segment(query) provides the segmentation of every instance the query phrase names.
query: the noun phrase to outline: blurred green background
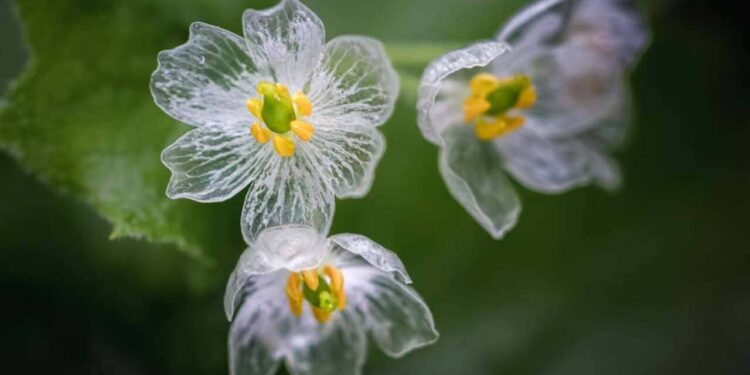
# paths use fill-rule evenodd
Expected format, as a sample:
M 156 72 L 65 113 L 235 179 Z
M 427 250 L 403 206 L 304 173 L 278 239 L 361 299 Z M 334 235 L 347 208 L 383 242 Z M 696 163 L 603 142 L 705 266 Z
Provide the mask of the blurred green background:
M 699 1 L 662 0 L 640 2 L 653 31 L 653 42 L 632 75 L 635 109 L 631 140 L 619 156 L 626 177 L 624 190 L 614 195 L 586 187 L 558 196 L 546 196 L 520 189 L 524 208 L 519 224 L 503 241 L 493 241 L 448 194 L 436 169 L 437 149 L 423 140 L 415 125 L 414 94 L 408 91 L 423 66 L 402 66 L 405 88 L 393 119 L 383 127 L 389 145 L 370 194 L 364 199 L 339 201 L 332 233 L 362 233 L 400 254 L 417 287 L 432 308 L 442 337 L 435 345 L 393 361 L 371 347 L 366 374 L 750 374 L 750 252 L 748 229 L 750 174 L 747 143 L 750 135 L 748 24 L 731 0 Z M 0 152 L 0 304 L 4 322 L 0 327 L 0 374 L 225 374 L 227 328 L 221 303 L 225 281 L 243 247 L 237 222 L 242 196 L 211 208 L 203 219 L 214 223 L 204 255 L 175 250 L 174 245 L 123 238 L 109 240 L 113 227 L 96 212 L 83 189 L 76 190 L 33 163 L 19 162 Z M 64 40 L 76 28 L 77 14 L 94 14 L 138 36 L 141 48 L 131 56 L 132 45 L 110 45 L 133 81 L 101 80 L 116 93 L 120 84 L 134 94 L 133 103 L 149 102 L 148 78 L 156 63 L 156 53 L 185 41 L 190 21 L 201 20 L 239 33 L 241 9 L 272 5 L 272 1 L 209 0 L 59 1 L 18 0 L 32 10 L 23 14 L 58 22 L 36 24 L 36 35 Z M 381 0 L 377 1 L 309 0 L 307 4 L 324 20 L 329 38 L 342 34 L 368 34 L 390 42 L 464 43 L 491 36 L 523 0 Z M 10 0 L 0 0 L 0 93 L 22 71 L 29 55 L 22 24 Z M 96 53 L 96 46 L 61 44 L 40 72 L 53 71 L 58 57 L 63 67 L 76 69 L 75 56 Z M 169 123 L 170 140 L 187 129 L 164 116 L 154 104 L 134 108 L 161 122 L 143 125 L 158 128 Z M 64 106 L 35 106 L 40 111 L 84 111 L 72 99 Z M 150 155 L 144 163 L 156 166 L 161 192 L 169 173 Z M 93 27 L 82 37 L 107 38 L 106 31 Z M 67 95 L 60 88 L 50 87 L 48 98 Z M 94 128 L 101 126 L 94 122 L 81 125 Z

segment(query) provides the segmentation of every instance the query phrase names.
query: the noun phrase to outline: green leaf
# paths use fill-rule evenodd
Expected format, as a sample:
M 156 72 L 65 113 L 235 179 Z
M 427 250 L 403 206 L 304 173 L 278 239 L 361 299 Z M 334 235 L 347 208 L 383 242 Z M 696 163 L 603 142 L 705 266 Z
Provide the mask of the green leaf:
M 8 151 L 29 171 L 53 187 L 85 201 L 113 224 L 112 237 L 133 236 L 159 242 L 172 243 L 191 254 L 207 259 L 220 248 L 241 251 L 238 204 L 201 204 L 183 200 L 171 201 L 164 195 L 169 175 L 159 158 L 161 150 L 188 129 L 166 115 L 154 105 L 149 90 L 149 78 L 156 65 L 156 56 L 159 50 L 176 46 L 186 40 L 187 25 L 169 21 L 179 16 L 171 14 L 166 6 L 144 1 L 75 0 L 19 1 L 18 9 L 24 24 L 32 55 L 29 67 L 8 93 L 0 113 L 0 147 Z

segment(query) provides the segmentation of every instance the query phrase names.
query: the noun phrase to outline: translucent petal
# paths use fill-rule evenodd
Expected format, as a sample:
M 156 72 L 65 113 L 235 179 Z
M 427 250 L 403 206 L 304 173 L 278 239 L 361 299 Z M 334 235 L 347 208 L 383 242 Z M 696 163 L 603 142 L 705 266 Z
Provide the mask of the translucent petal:
M 375 128 L 366 126 L 360 127 L 344 127 L 340 128 L 320 126 L 316 128 L 315 136 L 306 144 L 299 144 L 301 151 L 308 158 L 309 162 L 316 166 L 321 178 L 330 182 L 338 198 L 362 197 L 367 194 L 373 182 L 375 169 L 385 150 L 385 140 L 382 134 Z
M 327 323 L 321 324 L 314 322 L 309 311 L 305 311 L 302 317 L 291 323 L 286 343 L 286 367 L 292 375 L 323 375 L 360 374 L 366 357 L 366 338 L 363 326 L 354 314 L 346 310 L 336 312 Z M 282 326 L 281 331 L 286 331 Z
M 622 0 L 611 1 L 591 0 L 581 0 L 574 7 L 570 21 L 566 29 L 566 39 L 574 42 L 586 44 L 590 48 L 610 57 L 619 62 L 620 66 L 624 68 L 633 63 L 649 42 L 649 33 L 643 19 L 635 6 L 634 1 Z
M 260 236 L 255 243 L 243 252 L 227 284 L 224 299 L 224 307 L 227 318 L 231 320 L 235 310 L 245 296 L 269 285 L 260 282 L 265 279 L 257 277 L 279 270 L 298 271 L 318 267 L 328 254 L 326 239 L 313 228 L 305 226 L 286 226 L 270 228 L 262 232 Z
M 549 41 L 562 32 L 565 25 L 566 12 L 570 9 L 570 1 L 562 0 L 539 0 L 526 7 L 514 15 L 514 17 L 505 23 L 497 35 L 497 40 L 506 42 L 514 46 L 519 47 L 549 42 Z
M 309 79 L 311 73 L 320 60 L 324 50 L 325 34 L 323 23 L 311 10 L 296 0 L 282 0 L 278 5 L 262 11 L 248 10 L 243 14 L 243 26 L 249 54 L 253 60 L 271 76 L 273 81 L 287 85 L 292 92 L 302 90 Z
M 532 46 L 519 48 L 493 62 L 492 71 L 496 76 L 507 76 L 523 74 L 532 78 L 537 94 L 537 101 L 534 106 L 523 111 L 528 120 L 526 126 L 534 128 L 535 132 L 548 136 L 560 137 L 580 133 L 592 128 L 606 117 L 615 105 L 623 100 L 623 75 L 617 64 L 601 55 L 576 45 L 564 45 L 559 47 L 539 48 Z
M 254 161 L 262 152 L 261 146 L 250 137 L 248 130 L 240 127 L 220 127 L 211 126 L 193 129 L 164 150 L 161 157 L 163 163 L 173 172 L 167 190 L 167 196 L 173 199 L 186 198 L 202 202 L 211 202 L 222 201 L 232 197 L 249 183 Z
M 151 77 L 151 91 L 157 105 L 174 118 L 190 125 L 197 126 L 237 124 L 249 123 L 251 118 L 245 107 L 245 100 L 254 94 L 255 84 L 264 77 L 259 75 L 257 66 L 248 57 L 245 42 L 241 37 L 220 28 L 201 23 L 193 23 L 190 29 L 190 36 L 188 42 L 174 49 L 160 52 L 158 58 L 158 67 Z
M 244 301 L 232 325 L 229 342 L 231 373 L 236 375 L 255 374 L 269 374 L 277 368 L 280 360 L 285 359 L 287 368 L 293 375 L 322 374 L 359 374 L 366 355 L 366 339 L 363 326 L 358 320 L 358 316 L 348 310 L 335 312 L 327 323 L 321 324 L 314 320 L 308 306 L 306 306 L 301 317 L 292 316 L 283 291 L 288 271 L 277 271 L 270 274 L 251 276 L 243 290 Z
M 608 115 L 589 131 L 580 136 L 595 147 L 604 150 L 615 150 L 619 148 L 627 142 L 631 127 L 632 119 L 632 100 L 629 88 L 623 84 L 623 89 L 622 100 L 618 100 L 609 109 Z
M 621 100 L 605 120 L 602 121 L 595 127 L 591 131 L 581 135 L 581 141 L 588 145 L 590 152 L 589 156 L 592 176 L 598 185 L 607 190 L 612 191 L 618 190 L 622 184 L 622 173 L 616 161 L 612 158 L 608 156 L 609 152 L 616 150 L 626 141 L 631 122 L 630 116 L 631 112 L 630 107 L 630 99 L 629 95 L 625 95 L 626 100 Z
M 403 264 L 396 254 L 385 248 L 368 238 L 364 236 L 356 234 L 340 234 L 329 237 L 329 241 L 331 252 L 331 258 L 334 263 L 341 267 L 353 267 L 372 266 L 384 272 L 393 274 L 396 279 L 408 284 L 410 284 L 411 280 Z
M 505 59 L 498 59 L 492 69 L 495 74 L 502 75 L 523 73 L 532 77 L 537 88 L 538 98 L 537 104 L 527 111 L 531 119 L 528 123 L 537 133 L 557 137 L 588 131 L 603 121 L 617 104 L 624 100 L 623 83 L 627 67 L 646 45 L 648 38 L 647 33 L 639 14 L 628 1 L 610 1 L 584 0 L 573 2 L 554 0 L 543 0 L 529 6 L 507 24 L 497 37 L 512 44 L 514 51 Z
M 276 369 L 279 360 L 285 359 L 287 369 L 293 374 L 360 374 L 366 354 L 365 326 L 358 320 L 359 316 L 348 309 L 334 312 L 328 322 L 320 324 L 313 318 L 309 305 L 305 305 L 302 316 L 298 317 L 291 314 L 284 291 L 285 285 L 289 272 L 284 269 L 266 272 L 273 268 L 266 257 L 270 254 L 248 250 L 239 263 L 227 287 L 225 303 L 230 320 L 235 306 L 241 304 L 232 326 L 229 343 L 231 374 L 265 374 Z M 234 277 L 245 274 L 244 280 Z M 301 251 L 300 257 L 307 256 Z
M 530 128 L 522 128 L 499 139 L 494 142 L 501 155 L 506 168 L 513 177 L 526 187 L 539 192 L 552 194 L 560 193 L 575 187 L 591 183 L 590 163 L 588 157 L 589 150 L 586 144 L 575 139 L 561 140 L 548 139 L 536 134 Z
M 456 72 L 439 83 L 439 93 L 431 107 L 429 117 L 434 129 L 439 129 L 443 133 L 452 126 L 460 126 L 465 124 L 464 117 L 464 100 L 470 96 L 469 80 L 473 70 L 479 71 L 477 68 L 463 72 Z
M 592 176 L 597 185 L 608 191 L 615 191 L 619 190 L 622 184 L 622 173 L 619 166 L 615 160 L 610 157 L 605 153 L 595 149 L 591 149 L 591 153 L 589 157 L 589 161 L 591 169 Z
M 366 355 L 366 330 L 370 330 L 373 339 L 390 356 L 400 356 L 411 350 L 433 342 L 437 339 L 433 318 L 428 308 L 416 292 L 401 282 L 398 278 L 407 278 L 403 266 L 396 256 L 363 236 L 351 235 L 339 235 L 332 238 L 319 253 L 329 255 L 325 261 L 340 268 L 344 276 L 349 303 L 345 309 L 334 312 L 328 322 L 321 324 L 315 321 L 307 303 L 300 318 L 291 314 L 283 290 L 289 271 L 276 268 L 281 264 L 271 250 L 284 247 L 276 243 L 265 249 L 250 248 L 243 255 L 228 284 L 225 299 L 227 314 L 231 320 L 236 304 L 242 304 L 232 326 L 229 343 L 231 374 L 269 373 L 277 368 L 279 360 L 284 359 L 289 373 L 297 375 L 320 374 L 360 374 Z M 318 258 L 297 247 L 287 259 L 292 264 L 315 261 L 314 267 L 321 265 Z M 343 249 L 339 242 L 354 252 Z
M 326 235 L 330 226 L 334 210 L 334 192 L 329 182 L 321 176 L 318 165 L 307 154 L 304 147 L 299 147 L 292 158 L 279 157 L 268 143 L 260 156 L 256 158 L 249 173 L 251 181 L 243 207 L 241 222 L 243 236 L 246 242 L 251 245 L 265 229 L 279 226 L 300 225 L 312 227 L 322 235 Z M 283 235 L 283 231 L 272 231 L 265 235 L 272 237 Z
M 361 266 L 349 267 L 340 265 L 345 281 L 345 286 L 349 300 L 347 309 L 358 315 L 360 320 L 366 327 L 372 338 L 384 353 L 392 357 L 400 357 L 413 350 L 435 342 L 439 335 L 435 327 L 432 315 L 427 305 L 415 290 L 396 279 L 395 275 L 371 266 Z
M 475 136 L 471 126 L 465 125 L 452 129 L 444 134 L 446 145 L 440 152 L 439 167 L 442 176 L 449 190 L 454 197 L 484 229 L 488 231 L 493 238 L 498 239 L 503 237 L 516 223 L 521 210 L 521 204 L 515 190 L 506 176 L 501 159 L 491 143 L 479 141 Z
M 527 7 L 506 23 L 498 34 L 497 40 L 504 41 L 519 49 L 553 42 L 563 44 L 585 44 L 587 48 L 594 49 L 610 58 L 621 68 L 631 64 L 649 42 L 649 36 L 645 24 L 633 1 L 625 0 L 582 0 L 573 2 L 562 0 L 541 0 Z
M 493 60 L 511 50 L 506 44 L 498 42 L 481 42 L 459 50 L 453 51 L 433 61 L 426 69 L 421 79 L 417 104 L 418 118 L 418 124 L 423 135 L 427 140 L 437 145 L 443 145 L 442 133 L 448 127 L 456 124 L 451 121 L 446 121 L 443 111 L 435 111 L 436 107 L 440 109 L 441 105 L 434 105 L 444 100 L 457 100 L 454 92 L 457 83 L 451 82 L 446 85 L 442 84 L 448 77 L 468 83 L 469 75 L 465 74 L 456 76 L 456 73 L 474 68 L 487 66 Z M 450 90 L 444 92 L 446 88 Z
M 333 39 L 326 46 L 326 52 L 310 83 L 308 94 L 315 110 L 310 120 L 319 126 L 330 128 L 338 128 L 370 126 L 380 126 L 391 116 L 399 90 L 398 77 L 385 52 L 382 43 L 372 38 L 353 36 L 342 36 Z
M 249 280 L 245 293 L 245 301 L 232 325 L 229 336 L 229 355 L 230 375 L 252 375 L 261 374 L 270 375 L 274 374 L 279 366 L 282 355 L 280 348 L 281 333 L 276 329 L 284 324 L 291 316 L 283 296 L 285 273 L 281 272 L 277 272 L 267 275 L 254 276 Z

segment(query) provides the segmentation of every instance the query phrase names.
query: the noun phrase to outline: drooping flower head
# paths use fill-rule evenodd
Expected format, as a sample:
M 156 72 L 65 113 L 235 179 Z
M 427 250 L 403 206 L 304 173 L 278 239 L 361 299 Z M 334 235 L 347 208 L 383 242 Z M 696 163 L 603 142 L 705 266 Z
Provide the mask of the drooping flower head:
M 560 193 L 577 186 L 594 183 L 613 190 L 620 184 L 619 169 L 608 153 L 621 143 L 626 133 L 629 98 L 625 80 L 628 69 L 647 42 L 648 36 L 639 14 L 627 0 L 541 0 L 531 5 L 512 18 L 493 41 L 481 42 L 438 58 L 426 70 L 421 80 L 418 104 L 418 122 L 424 138 L 441 147 L 439 168 L 451 193 L 493 237 L 499 238 L 516 223 L 520 210 L 520 202 L 505 173 L 528 188 L 543 193 Z
M 388 356 L 399 357 L 412 350 L 434 342 L 438 337 L 430 310 L 415 290 L 408 286 L 411 281 L 402 263 L 395 254 L 362 235 L 342 234 L 324 239 L 312 227 L 287 227 L 270 229 L 284 232 L 268 237 L 273 241 L 259 241 L 249 247 L 242 256 L 228 283 L 225 298 L 225 308 L 228 318 L 233 321 L 229 339 L 230 373 L 234 375 L 247 374 L 274 374 L 283 360 L 291 374 L 360 374 L 366 355 L 368 335 Z M 311 238 L 318 238 L 311 250 L 306 244 Z
M 224 201 L 249 186 L 242 214 L 242 232 L 247 241 L 255 241 L 265 228 L 281 225 L 310 225 L 320 233 L 327 233 L 334 210 L 334 197 L 361 197 L 369 190 L 375 167 L 385 148 L 383 136 L 376 128 L 390 117 L 398 91 L 398 80 L 380 42 L 366 37 L 341 36 L 326 43 L 323 24 L 317 16 L 296 0 L 283 0 L 277 6 L 263 11 L 247 10 L 243 16 L 244 37 L 207 24 L 193 23 L 187 43 L 159 54 L 159 66 L 152 76 L 151 89 L 156 103 L 169 115 L 195 128 L 164 150 L 161 161 L 173 172 L 166 194 L 172 198 L 186 198 L 202 202 Z

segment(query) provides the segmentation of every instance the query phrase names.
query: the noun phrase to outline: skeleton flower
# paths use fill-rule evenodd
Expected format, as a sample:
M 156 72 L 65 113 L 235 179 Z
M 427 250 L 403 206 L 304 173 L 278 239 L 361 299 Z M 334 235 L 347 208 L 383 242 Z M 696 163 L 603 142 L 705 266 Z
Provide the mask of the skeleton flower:
M 312 228 L 304 226 L 271 228 L 284 233 L 261 238 L 244 252 L 228 283 L 225 298 L 225 310 L 229 319 L 234 318 L 229 338 L 230 374 L 274 374 L 283 359 L 288 371 L 294 375 L 360 374 L 366 355 L 366 336 L 368 332 L 373 341 L 389 356 L 399 357 L 412 350 L 434 342 L 438 337 L 430 310 L 418 294 L 408 285 L 411 281 L 402 263 L 395 254 L 362 235 L 342 234 L 325 239 Z M 311 249 L 306 245 L 312 238 L 315 245 Z
M 439 169 L 451 193 L 492 236 L 499 239 L 514 225 L 520 212 L 520 202 L 505 172 L 529 189 L 544 193 L 560 193 L 577 186 L 595 183 L 614 190 L 620 182 L 618 167 L 607 154 L 623 140 L 627 126 L 628 96 L 625 74 L 647 42 L 647 35 L 638 13 L 626 0 L 542 0 L 531 5 L 509 21 L 494 41 L 481 42 L 438 58 L 426 70 L 421 80 L 418 104 L 418 118 L 420 129 L 427 140 L 441 147 Z
M 306 224 L 326 234 L 334 209 L 334 197 L 361 197 L 369 190 L 375 167 L 385 149 L 384 138 L 377 129 L 391 114 L 398 91 L 398 80 L 380 42 L 366 37 L 342 36 L 325 43 L 324 27 L 319 18 L 297 0 L 283 0 L 277 6 L 263 11 L 247 10 L 243 16 L 244 37 L 204 23 L 192 23 L 188 42 L 174 49 L 161 52 L 151 83 L 152 94 L 159 107 L 172 117 L 195 128 L 164 150 L 161 161 L 173 172 L 166 193 L 171 198 L 186 198 L 201 202 L 224 201 L 249 186 L 242 213 L 242 232 L 247 241 L 255 240 L 264 229 L 272 226 Z

